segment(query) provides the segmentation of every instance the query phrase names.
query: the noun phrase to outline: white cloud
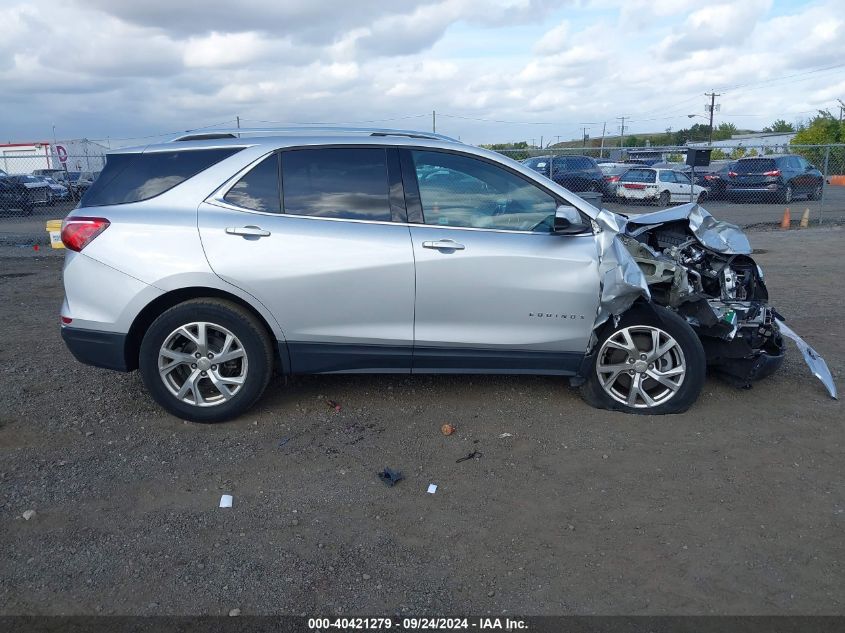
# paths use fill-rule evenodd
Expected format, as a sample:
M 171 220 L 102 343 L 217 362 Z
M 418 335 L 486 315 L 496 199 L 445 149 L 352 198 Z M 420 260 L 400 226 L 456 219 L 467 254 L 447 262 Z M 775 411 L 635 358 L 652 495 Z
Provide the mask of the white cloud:
M 624 113 L 636 132 L 690 125 L 686 114 L 701 111 L 706 90 L 723 91 L 721 116 L 759 113 L 760 119 L 734 119 L 738 125 L 766 124 L 775 118 L 795 119 L 789 113 L 832 106 L 832 99 L 843 94 L 842 68 L 760 85 L 755 83 L 838 63 L 845 59 L 845 24 L 840 0 L 819 0 L 791 10 L 771 0 L 537 0 L 365 0 L 327 5 L 309 0 L 241 0 L 236 11 L 230 5 L 196 0 L 76 0 L 7 0 L 0 12 L 5 35 L 0 40 L 0 137 L 9 138 L 40 137 L 54 123 L 66 136 L 121 136 L 182 129 L 241 116 L 244 121 L 270 120 L 284 122 L 402 120 L 399 127 L 429 127 L 431 109 L 439 111 L 438 129 L 477 142 L 556 134 L 575 137 L 582 121 L 611 121 Z M 471 118 L 554 123 L 535 127 L 479 122 Z

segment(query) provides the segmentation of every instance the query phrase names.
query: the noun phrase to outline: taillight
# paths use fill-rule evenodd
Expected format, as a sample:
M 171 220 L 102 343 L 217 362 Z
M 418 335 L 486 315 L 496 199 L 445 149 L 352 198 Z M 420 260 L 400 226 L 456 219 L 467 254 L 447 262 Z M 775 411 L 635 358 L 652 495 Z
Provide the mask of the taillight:
M 733 171 L 729 171 L 728 174 L 729 177 L 734 178 L 738 175 L 737 173 Z
M 711 174 L 708 174 L 704 176 L 704 179 L 708 181 L 717 180 L 719 177 L 715 175 Z
M 63 314 L 60 318 L 62 324 L 65 325 L 71 324 L 73 320 L 71 317 L 63 316 Z
M 620 178 L 620 176 L 605 176 L 605 180 L 612 183 L 614 182 L 618 182 Z
M 763 173 L 763 176 L 772 177 L 777 177 L 781 176 L 781 171 L 776 169 L 777 170 L 773 170 L 769 171 Z
M 86 217 L 67 217 L 62 224 L 61 239 L 66 248 L 78 252 L 84 248 L 110 225 L 110 221 L 104 218 Z

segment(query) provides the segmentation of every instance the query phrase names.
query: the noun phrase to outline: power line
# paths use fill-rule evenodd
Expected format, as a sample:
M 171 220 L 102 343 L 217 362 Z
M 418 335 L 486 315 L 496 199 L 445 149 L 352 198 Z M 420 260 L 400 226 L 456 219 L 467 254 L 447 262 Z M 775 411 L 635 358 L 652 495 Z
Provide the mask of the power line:
M 438 115 L 444 117 L 476 121 L 508 124 L 521 125 L 555 125 L 555 123 L 549 122 L 536 122 L 514 121 L 501 120 L 484 118 L 442 113 Z

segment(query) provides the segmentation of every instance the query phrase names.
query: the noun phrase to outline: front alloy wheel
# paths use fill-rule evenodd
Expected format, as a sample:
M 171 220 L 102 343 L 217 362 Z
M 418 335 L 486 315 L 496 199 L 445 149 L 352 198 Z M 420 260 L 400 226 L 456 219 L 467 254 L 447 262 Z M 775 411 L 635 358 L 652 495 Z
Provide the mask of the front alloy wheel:
M 616 332 L 606 340 L 599 351 L 596 366 L 597 375 L 602 388 L 614 400 L 629 407 L 640 408 L 655 407 L 671 399 L 682 386 L 686 373 L 686 364 L 682 349 L 672 336 L 657 327 L 640 325 L 625 328 Z
M 600 330 L 594 351 L 590 355 L 590 369 L 585 373 L 581 393 L 585 400 L 594 407 L 638 414 L 671 414 L 684 412 L 695 402 L 705 381 L 706 361 L 702 344 L 693 328 L 675 312 L 653 304 L 634 305 L 617 323 L 608 322 Z

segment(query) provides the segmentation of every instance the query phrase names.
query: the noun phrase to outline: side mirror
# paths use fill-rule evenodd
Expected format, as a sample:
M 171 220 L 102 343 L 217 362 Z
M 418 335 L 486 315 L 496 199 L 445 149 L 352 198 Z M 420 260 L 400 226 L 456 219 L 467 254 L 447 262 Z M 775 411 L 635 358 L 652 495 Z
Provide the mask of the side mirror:
M 590 226 L 584 222 L 579 211 L 575 207 L 563 205 L 557 207 L 555 215 L 553 233 L 569 235 L 583 233 L 590 230 Z

